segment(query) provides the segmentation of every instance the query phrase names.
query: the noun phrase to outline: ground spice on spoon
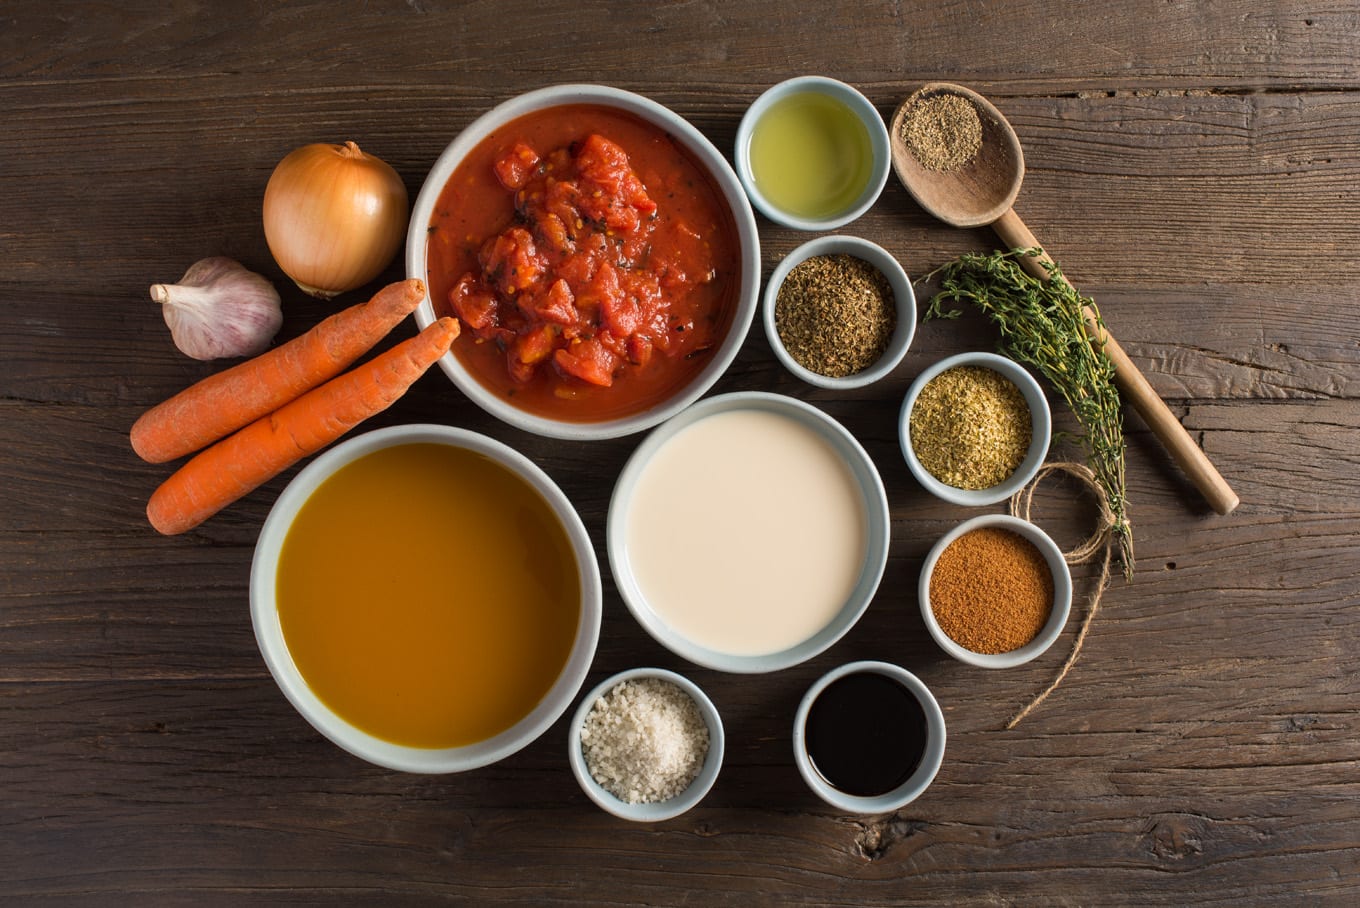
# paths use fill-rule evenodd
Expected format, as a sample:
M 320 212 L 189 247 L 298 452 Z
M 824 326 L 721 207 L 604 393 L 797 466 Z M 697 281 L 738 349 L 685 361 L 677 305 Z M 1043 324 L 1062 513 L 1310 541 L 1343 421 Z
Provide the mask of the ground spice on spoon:
M 966 98 L 956 94 L 944 93 L 928 95 L 923 88 L 911 96 L 901 128 L 901 137 L 916 160 L 928 171 L 949 172 L 961 169 L 978 153 L 982 144 L 982 125 L 976 107 Z

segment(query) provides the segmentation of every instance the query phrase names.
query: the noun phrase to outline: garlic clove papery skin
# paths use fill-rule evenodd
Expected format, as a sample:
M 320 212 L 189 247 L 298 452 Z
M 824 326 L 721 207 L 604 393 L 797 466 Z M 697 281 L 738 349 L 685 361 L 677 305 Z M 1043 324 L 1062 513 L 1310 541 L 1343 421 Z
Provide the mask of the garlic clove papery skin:
M 150 289 L 151 299 L 162 304 L 164 318 L 178 349 L 192 358 L 203 360 L 257 355 L 267 349 L 282 325 L 281 300 L 271 281 L 228 258 L 211 256 L 192 265 L 177 284 L 155 284 Z

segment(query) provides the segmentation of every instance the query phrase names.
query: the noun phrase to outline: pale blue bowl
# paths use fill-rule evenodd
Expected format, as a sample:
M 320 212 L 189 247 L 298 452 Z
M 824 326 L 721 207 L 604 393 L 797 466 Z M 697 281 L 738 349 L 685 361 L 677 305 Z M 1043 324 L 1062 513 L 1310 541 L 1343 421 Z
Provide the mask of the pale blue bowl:
M 1052 432 L 1051 411 L 1043 391 L 1037 381 L 1027 370 L 1009 358 L 990 352 L 968 352 L 945 358 L 923 371 L 911 385 L 905 397 L 899 415 L 899 434 L 901 451 L 911 473 L 928 492 L 945 501 L 967 507 L 985 506 L 1006 500 L 1025 486 L 1037 473 L 1046 458 Z M 910 414 L 921 391 L 930 380 L 947 370 L 962 366 L 976 366 L 990 369 L 1009 379 L 1022 393 L 1030 411 L 1032 435 L 1025 457 L 1013 473 L 1002 482 L 990 488 L 974 490 L 955 487 L 940 481 L 921 464 L 914 451 L 910 431 Z
M 657 822 L 679 816 L 698 804 L 708 793 L 719 775 L 725 751 L 725 734 L 719 713 L 710 699 L 697 685 L 677 673 L 658 668 L 637 668 L 619 673 L 600 683 L 584 697 L 572 718 L 568 734 L 568 755 L 571 769 L 584 793 L 597 805 L 614 816 L 637 822 Z M 602 786 L 592 776 L 586 763 L 581 743 L 581 730 L 595 702 L 621 682 L 643 678 L 655 678 L 673 683 L 693 698 L 708 728 L 709 745 L 703 766 L 686 790 L 665 801 L 632 804 L 620 799 Z
M 758 210 L 773 222 L 791 228 L 809 231 L 826 231 L 845 226 L 864 214 L 877 200 L 886 184 L 891 164 L 890 144 L 886 125 L 873 104 L 858 90 L 841 81 L 821 76 L 803 76 L 783 81 L 769 88 L 752 103 L 740 122 L 736 138 L 734 159 L 737 175 L 747 195 Z M 842 102 L 860 119 L 868 132 L 872 154 L 870 177 L 862 193 L 842 211 L 824 218 L 806 218 L 784 211 L 768 199 L 760 190 L 751 168 L 750 147 L 755 125 L 763 114 L 774 104 L 792 95 L 806 92 L 820 93 Z

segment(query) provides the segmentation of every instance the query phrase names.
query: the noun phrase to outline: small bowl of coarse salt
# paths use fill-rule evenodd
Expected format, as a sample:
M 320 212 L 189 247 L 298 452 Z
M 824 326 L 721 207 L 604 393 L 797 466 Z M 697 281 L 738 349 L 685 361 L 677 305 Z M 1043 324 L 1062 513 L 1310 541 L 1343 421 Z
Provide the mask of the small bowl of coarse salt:
M 881 246 L 853 235 L 827 235 L 810 240 L 793 250 L 775 267 L 762 293 L 762 317 L 766 337 L 776 357 L 794 376 L 817 387 L 842 390 L 867 386 L 892 372 L 902 361 L 913 339 L 916 321 L 916 301 L 911 282 L 899 261 Z
M 725 741 L 723 727 L 716 707 L 698 686 L 677 673 L 657 668 L 640 668 L 618 673 L 598 685 L 584 697 L 571 722 L 568 735 L 569 763 L 582 789 L 589 798 L 607 812 L 624 819 L 640 822 L 655 822 L 679 816 L 700 802 L 712 787 L 721 769 Z

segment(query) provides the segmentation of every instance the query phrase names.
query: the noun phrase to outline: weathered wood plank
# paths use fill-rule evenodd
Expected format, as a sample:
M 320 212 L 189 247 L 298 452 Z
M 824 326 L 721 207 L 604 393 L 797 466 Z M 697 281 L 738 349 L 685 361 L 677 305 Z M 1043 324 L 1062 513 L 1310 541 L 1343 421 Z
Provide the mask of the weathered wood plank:
M 420 76 L 434 84 L 455 83 L 494 92 L 508 82 L 541 83 L 607 79 L 616 84 L 670 84 L 705 92 L 722 85 L 762 86 L 796 72 L 820 72 L 857 82 L 903 78 L 924 81 L 945 73 L 1015 92 L 1159 88 L 1312 89 L 1356 86 L 1360 81 L 1360 33 L 1353 4 L 1342 2 L 1244 2 L 1170 4 L 1138 0 L 1107 8 L 1017 0 L 1001 8 L 958 2 L 906 5 L 878 2 L 813 7 L 790 0 L 758 4 L 684 3 L 656 7 L 584 0 L 566 20 L 551 6 L 524 4 L 509 13 L 498 3 L 386 2 L 351 8 L 331 18 L 314 8 L 251 2 L 229 17 L 195 7 L 167 9 L 160 5 L 81 6 L 75 16 L 60 4 L 20 7 L 0 40 L 0 75 L 11 80 L 132 79 L 142 75 L 194 76 L 224 73 L 269 77 L 283 84 L 333 84 L 361 73 L 372 81 Z
M 1171 904 L 1191 887 L 1223 901 L 1356 894 L 1354 812 L 1346 792 L 1357 756 L 1350 716 L 1326 710 L 1293 711 L 1252 701 L 1220 709 L 1215 716 L 1083 728 L 1045 721 L 1046 732 L 1013 733 L 953 727 L 947 766 L 927 796 L 891 818 L 845 818 L 813 803 L 784 754 L 752 764 L 739 749 L 705 806 L 681 819 L 646 828 L 626 826 L 589 806 L 561 764 L 561 724 L 529 749 L 495 767 L 462 776 L 422 778 L 365 767 L 286 719 L 286 705 L 263 684 L 223 682 L 207 686 L 193 683 L 3 686 L 7 712 L 32 721 L 28 735 L 11 722 L 4 732 L 8 811 L 30 831 L 7 852 L 15 868 L 62 868 L 14 873 L 0 885 L 12 897 L 170 897 L 194 889 L 229 897 L 244 882 L 233 869 L 239 860 L 259 874 L 264 893 L 297 886 L 313 896 L 462 897 L 483 901 L 665 901 L 679 887 L 723 905 L 740 903 L 740 889 L 754 881 L 782 903 L 875 905 L 987 896 L 1023 886 L 1027 900 L 1058 900 L 1114 879 L 1141 904 Z M 72 700 L 89 703 L 89 720 L 79 727 L 54 720 Z M 73 765 L 84 766 L 86 785 L 74 788 L 65 781 Z M 1279 837 L 1296 843 L 1284 865 L 1276 854 Z M 1101 901 L 1123 901 L 1105 887 Z

